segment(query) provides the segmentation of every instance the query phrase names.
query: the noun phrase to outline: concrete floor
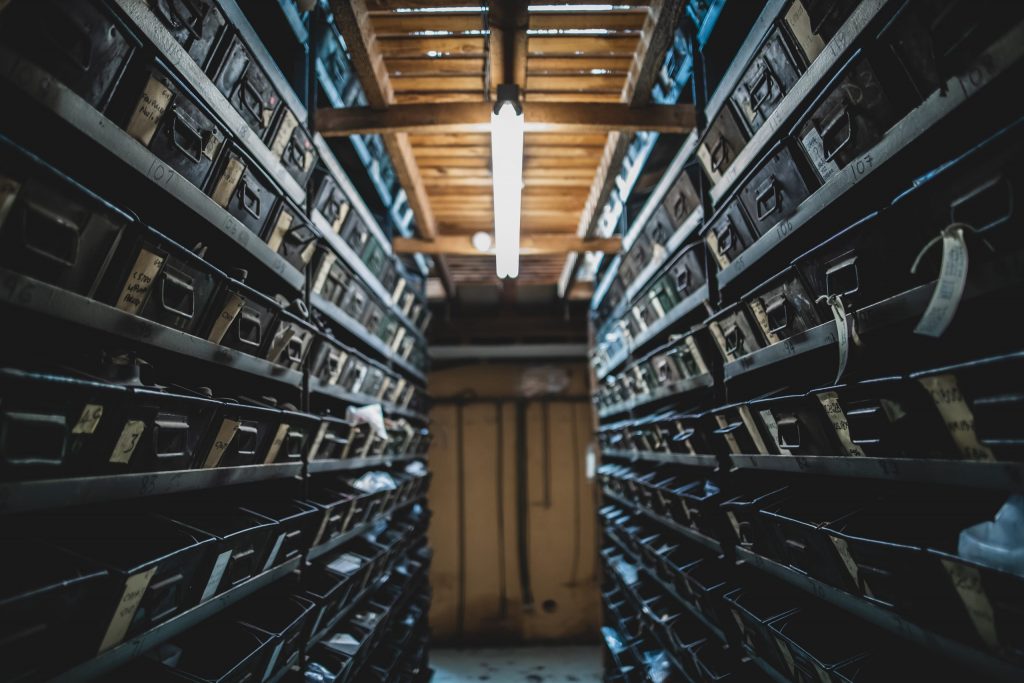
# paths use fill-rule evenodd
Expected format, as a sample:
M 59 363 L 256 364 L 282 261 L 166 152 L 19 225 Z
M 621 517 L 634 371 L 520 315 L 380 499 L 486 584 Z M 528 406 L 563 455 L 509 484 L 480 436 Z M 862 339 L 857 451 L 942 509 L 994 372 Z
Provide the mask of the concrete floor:
M 555 647 L 523 647 L 468 649 L 431 649 L 430 662 L 435 671 L 433 683 L 454 683 L 486 681 L 490 683 L 544 683 L 593 682 L 601 680 L 602 672 L 601 649 L 596 646 L 561 646 Z

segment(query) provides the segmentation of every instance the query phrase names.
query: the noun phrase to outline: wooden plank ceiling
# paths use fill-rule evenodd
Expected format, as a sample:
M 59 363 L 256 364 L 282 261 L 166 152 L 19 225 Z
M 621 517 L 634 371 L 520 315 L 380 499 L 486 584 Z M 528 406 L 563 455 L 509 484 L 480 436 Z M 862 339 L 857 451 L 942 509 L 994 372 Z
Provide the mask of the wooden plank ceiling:
M 633 62 L 642 63 L 653 26 L 651 0 L 622 0 L 610 6 L 558 0 L 542 5 L 510 0 L 468 0 L 365 0 L 366 17 L 389 80 L 395 104 L 493 101 L 497 85 L 513 74 L 527 102 L 627 102 Z M 408 134 L 411 157 L 403 162 L 417 171 L 437 236 L 469 236 L 478 231 L 493 232 L 490 138 L 484 133 Z M 596 175 L 606 173 L 601 164 L 609 138 L 608 134 L 527 133 L 525 142 L 522 229 L 524 235 L 576 235 Z M 448 256 L 449 269 L 456 284 L 495 281 L 493 256 Z M 518 280 L 525 284 L 553 284 L 558 281 L 566 255 L 523 256 Z M 503 35 L 506 30 L 515 32 L 510 40 Z M 513 65 L 504 63 L 511 50 Z

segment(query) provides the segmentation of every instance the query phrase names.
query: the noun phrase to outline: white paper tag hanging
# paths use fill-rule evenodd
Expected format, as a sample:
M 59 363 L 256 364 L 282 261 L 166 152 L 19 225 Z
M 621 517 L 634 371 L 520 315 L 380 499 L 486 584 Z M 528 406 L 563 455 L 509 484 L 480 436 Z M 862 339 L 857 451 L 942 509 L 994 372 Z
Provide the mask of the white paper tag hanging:
M 927 307 L 915 329 L 914 333 L 935 338 L 942 336 L 952 321 L 963 295 L 967 280 L 969 260 L 962 224 L 946 227 L 941 236 L 942 248 L 942 257 L 939 276 Z M 921 253 L 922 256 L 935 242 L 927 244 Z M 911 271 L 915 271 L 921 256 L 919 256 Z
M 841 297 L 837 295 L 819 297 L 818 301 L 825 301 L 830 307 L 834 316 L 837 334 L 838 360 L 837 372 L 834 383 L 839 383 L 848 364 L 851 333 L 847 317 L 847 313 Z

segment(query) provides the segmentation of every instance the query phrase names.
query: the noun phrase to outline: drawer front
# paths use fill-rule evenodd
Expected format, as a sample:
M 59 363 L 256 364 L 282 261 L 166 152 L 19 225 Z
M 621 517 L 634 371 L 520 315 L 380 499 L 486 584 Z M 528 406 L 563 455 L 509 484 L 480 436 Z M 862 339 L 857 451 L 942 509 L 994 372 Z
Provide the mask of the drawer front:
M 693 183 L 688 172 L 684 169 L 666 193 L 662 206 L 674 229 L 678 228 L 682 223 L 701 203 L 700 195 Z
M 281 100 L 266 74 L 239 37 L 235 36 L 225 51 L 213 80 L 215 84 L 258 137 L 265 140 L 269 137 L 276 116 L 281 105 Z
M 781 31 L 777 28 L 772 30 L 731 96 L 732 102 L 751 135 L 758 130 L 796 83 L 801 73 L 791 54 Z
M 720 268 L 725 268 L 757 239 L 750 228 L 738 199 L 733 199 L 726 208 L 722 210 L 709 227 L 704 236 L 704 240 Z
M 313 145 L 312 139 L 295 114 L 288 107 L 282 107 L 282 111 L 270 144 L 270 152 L 280 159 L 285 168 L 300 186 L 305 186 L 311 175 L 318 159 L 318 154 Z
M 184 47 L 190 56 L 201 68 L 205 68 L 225 30 L 226 22 L 224 15 L 212 0 L 149 0 L 149 4 L 154 13 L 175 40 Z
M 341 189 L 330 175 L 325 173 L 320 178 L 315 193 L 313 207 L 324 217 L 335 233 L 339 233 L 349 213 L 350 205 Z
M 271 336 L 271 331 L 275 314 L 274 310 L 258 301 L 246 300 L 243 294 L 241 307 L 237 309 L 237 302 L 234 308 L 237 312 L 232 319 L 219 343 L 223 345 L 253 355 L 260 356 L 269 343 Z M 232 296 L 230 292 L 224 304 L 224 313 L 229 313 L 232 309 Z
M 869 61 L 862 58 L 853 63 L 842 78 L 799 128 L 798 137 L 803 152 L 822 182 L 826 181 L 859 155 L 879 142 L 888 128 L 897 121 L 897 113 Z
M 794 270 L 780 281 L 774 282 L 764 289 L 751 296 L 747 302 L 747 306 L 767 342 L 773 344 L 803 332 L 818 325 L 821 321 L 814 301 Z
M 224 158 L 220 169 L 214 176 L 210 193 L 212 199 L 225 209 L 256 235 L 262 236 L 277 201 L 277 194 L 267 179 L 258 174 L 252 165 L 234 151 L 230 151 Z
M 731 362 L 763 347 L 760 335 L 755 329 L 744 308 L 734 306 L 729 312 L 723 314 L 716 320 L 709 323 L 709 329 L 725 362 Z
M 140 311 L 142 316 L 166 326 L 188 332 L 197 331 L 205 317 L 214 299 L 217 283 L 213 273 L 208 269 L 172 256 L 168 256 L 162 268 L 154 280 L 147 298 Z
M 655 210 L 645 227 L 645 233 L 649 239 L 652 251 L 659 247 L 664 247 L 669 241 L 674 233 L 677 226 L 674 224 L 666 209 L 662 206 L 658 206 Z
M 739 200 L 743 206 L 749 219 L 753 234 L 762 235 L 782 220 L 791 216 L 798 206 L 810 193 L 810 189 L 794 157 L 788 144 L 776 149 L 768 160 L 748 179 L 739 193 Z
M 700 244 L 696 244 L 684 250 L 669 268 L 668 273 L 680 301 L 694 293 L 705 284 L 707 279 L 705 271 L 704 254 Z
M 704 170 L 713 184 L 718 182 L 745 145 L 747 138 L 727 101 L 722 107 L 718 115 L 711 124 L 707 133 L 698 148 L 697 154 Z
M 784 22 L 787 30 L 805 64 L 813 62 L 822 51 L 827 43 L 836 33 L 858 4 L 859 0 L 794 0 L 784 16 Z
M 267 234 L 266 240 L 271 249 L 275 251 L 297 269 L 303 270 L 306 264 L 310 262 L 315 251 L 317 235 L 309 224 L 285 202 L 281 202 L 275 218 L 270 221 L 270 228 Z

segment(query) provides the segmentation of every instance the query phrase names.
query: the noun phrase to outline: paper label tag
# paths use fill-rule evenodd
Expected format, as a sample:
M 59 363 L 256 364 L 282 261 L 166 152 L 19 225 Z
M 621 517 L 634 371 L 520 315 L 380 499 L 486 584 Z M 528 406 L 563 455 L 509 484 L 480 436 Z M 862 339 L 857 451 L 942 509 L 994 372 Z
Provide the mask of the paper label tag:
M 723 436 L 732 454 L 741 454 L 741 450 L 737 441 L 732 431 L 723 433 Z M 730 425 L 726 418 L 722 415 L 715 415 L 715 419 L 720 428 L 723 429 L 730 427 Z
M 310 547 L 314 548 L 322 542 L 322 538 L 327 527 L 328 523 L 332 516 L 332 510 L 328 509 L 324 513 L 318 530 Z
M 110 455 L 109 462 L 127 464 L 130 460 L 146 427 L 145 422 L 140 420 L 128 420 L 124 426 L 118 439 Z
M 838 393 L 831 391 L 817 393 L 817 398 L 827 414 L 842 445 L 848 456 L 865 456 L 864 451 L 851 440 L 847 418 L 840 403 Z
M 312 292 L 318 294 L 321 292 L 332 267 L 337 257 L 333 252 L 325 252 L 312 286 Z
M 731 262 L 727 255 L 721 252 L 720 247 L 716 233 L 712 230 L 708 230 L 705 236 L 705 241 L 710 249 L 712 254 L 722 269 L 726 268 Z
M 999 649 L 999 641 L 993 608 L 983 586 L 980 572 L 977 568 L 954 561 L 942 559 L 942 563 L 968 614 L 978 634 L 982 640 L 990 649 L 995 650 Z
M 775 639 L 778 648 L 791 674 L 795 674 L 795 664 L 791 653 L 786 643 L 780 638 L 776 637 Z
M 164 262 L 164 257 L 143 248 L 139 253 L 121 291 L 116 304 L 117 309 L 133 314 L 137 314 L 145 301 L 156 278 Z
M 300 259 L 302 264 L 307 264 L 311 261 L 314 254 L 316 250 L 316 241 L 312 241 L 306 246 L 300 254 Z
M 102 417 L 104 408 L 101 404 L 86 404 L 71 432 L 73 434 L 93 434 L 98 427 Z
M 147 570 L 131 576 L 126 580 L 124 590 L 101 642 L 99 649 L 101 653 L 121 643 L 126 635 L 133 620 L 138 607 L 148 588 L 150 582 L 159 567 L 154 566 Z
M 328 422 L 322 422 L 308 451 L 307 460 L 311 460 L 315 459 L 328 428 Z
M 217 344 L 221 343 L 226 333 L 238 315 L 244 305 L 245 301 L 239 294 L 229 291 L 222 310 L 214 322 L 209 333 L 208 340 Z
M 390 347 L 392 351 L 397 351 L 400 344 L 406 333 L 406 329 L 402 326 L 399 326 Z
M 298 120 L 289 109 L 285 109 L 281 123 L 270 147 L 270 150 L 275 157 L 279 159 L 282 157 L 295 129 L 298 125 Z
M 861 579 L 859 575 L 859 566 L 850 552 L 848 544 L 845 539 L 829 535 L 831 542 L 845 567 L 853 580 L 855 586 L 862 590 L 865 595 L 870 596 L 874 596 L 866 581 Z
M 208 452 L 203 465 L 204 468 L 212 468 L 217 467 L 225 451 L 226 451 L 238 430 L 240 425 L 239 421 L 233 419 L 225 418 L 222 422 L 215 438 Z
M 975 418 L 960 389 L 955 374 L 943 374 L 919 378 L 919 382 L 929 393 L 950 434 L 962 457 L 969 460 L 986 461 L 996 461 L 993 451 L 980 442 L 975 431 Z
M 809 159 L 818 172 L 822 179 L 826 180 L 839 171 L 839 167 L 834 160 L 827 160 L 824 148 L 824 144 L 818 130 L 812 126 L 805 136 L 801 139 L 801 143 Z
M 710 370 L 703 359 L 702 355 L 693 335 L 687 335 L 684 340 L 687 348 L 690 354 L 698 368 L 701 374 L 707 374 Z
M 215 562 L 212 572 L 200 599 L 200 603 L 204 602 L 216 595 L 221 581 L 232 556 L 232 550 L 227 550 L 220 553 Z
M 790 450 L 782 447 L 779 435 L 779 429 L 778 424 L 770 410 L 761 410 L 759 413 L 775 444 L 778 453 L 782 455 L 792 455 Z
M 281 532 L 278 536 L 267 558 L 262 570 L 264 572 L 272 568 L 285 538 L 288 532 Z
M 760 454 L 765 455 L 770 453 L 754 421 L 751 413 L 749 407 L 745 406 L 739 406 L 738 411 L 741 419 Z
M 771 330 L 770 324 L 768 318 L 764 304 L 760 299 L 755 297 L 749 303 L 749 307 L 762 330 L 769 344 L 774 344 L 781 341 L 781 337 Z
M 279 641 L 276 646 L 269 660 L 262 679 L 264 681 L 268 680 L 273 672 L 282 649 L 284 645 L 284 641 Z
M 267 356 L 268 360 L 275 363 L 288 361 L 281 357 L 287 346 L 297 332 L 290 324 L 284 328 L 280 329 L 272 342 L 270 350 Z
M 838 355 L 838 362 L 835 383 L 839 383 L 841 378 L 845 372 L 849 359 L 850 339 L 850 328 L 844 303 L 840 296 L 836 295 L 819 297 L 818 302 L 824 300 L 830 308 L 833 314 L 835 324 Z
M 347 352 L 335 350 L 332 349 L 330 353 L 335 354 L 337 359 L 333 371 L 330 372 L 327 379 L 327 383 L 330 385 L 335 385 L 340 377 L 341 374 L 348 356 Z
M 263 464 L 270 464 L 275 461 L 289 431 L 289 424 L 283 422 L 278 428 L 269 448 Z
M 337 216 L 332 225 L 332 229 L 336 234 L 340 233 L 343 224 L 351 209 L 351 205 L 346 201 L 342 200 L 339 204 L 339 208 Z
M 737 539 L 743 540 L 744 539 L 739 522 L 734 513 L 729 509 L 726 513 L 727 518 L 730 523 L 736 535 Z
M 405 279 L 399 279 L 396 285 L 392 295 L 392 303 L 397 303 L 406 285 Z
M 268 245 L 272 251 L 277 252 L 286 235 L 287 235 L 294 221 L 294 217 L 290 211 L 286 208 L 281 210 L 275 225 L 267 240 Z
M 125 129 L 127 133 L 144 145 L 148 147 L 163 118 L 173 96 L 172 92 L 154 77 L 150 76 Z
M 735 357 L 727 351 L 727 345 L 723 334 L 721 328 L 717 322 L 712 322 L 707 326 L 718 347 L 725 360 L 728 362 L 734 361 Z
M 957 227 L 944 233 L 942 240 L 942 258 L 939 276 L 927 307 L 915 329 L 914 333 L 935 338 L 942 336 L 954 318 L 966 286 L 969 260 L 967 246 L 964 240 L 963 228 Z
M 224 208 L 227 208 L 246 167 L 245 163 L 239 157 L 230 157 L 227 162 L 210 196 L 218 204 Z

